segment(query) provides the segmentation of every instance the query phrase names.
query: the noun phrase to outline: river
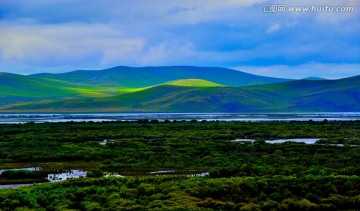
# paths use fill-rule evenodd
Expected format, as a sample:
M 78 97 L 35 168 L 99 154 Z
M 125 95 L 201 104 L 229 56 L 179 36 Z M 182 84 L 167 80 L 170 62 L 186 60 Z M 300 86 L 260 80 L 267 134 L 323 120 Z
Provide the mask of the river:
M 180 121 L 184 120 L 187 121 L 196 120 L 200 121 L 204 120 L 209 121 L 307 121 L 311 120 L 316 121 L 321 121 L 325 120 L 332 121 L 341 121 L 360 120 L 360 112 L 323 112 L 321 113 L 65 113 L 42 113 L 20 114 L 15 113 L 11 114 L 0 114 L 0 124 L 16 124 L 33 122 L 34 123 L 57 122 L 83 122 L 124 121 L 153 120 L 163 121 L 168 120 L 172 121 L 175 120 Z

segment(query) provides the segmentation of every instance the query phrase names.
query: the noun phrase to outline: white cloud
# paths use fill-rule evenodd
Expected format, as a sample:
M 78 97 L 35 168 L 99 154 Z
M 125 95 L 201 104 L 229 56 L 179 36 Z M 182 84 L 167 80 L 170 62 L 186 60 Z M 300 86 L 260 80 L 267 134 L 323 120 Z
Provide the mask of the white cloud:
M 227 20 L 234 16 L 241 13 L 240 9 L 262 2 L 267 0 L 224 0 L 220 1 L 198 0 L 173 0 L 169 1 L 159 0 L 153 0 L 151 1 L 140 1 L 131 13 L 132 17 L 135 14 L 141 17 L 137 20 L 151 20 L 153 24 L 162 25 L 198 24 L 203 22 Z
M 11 25 L 2 22 L 0 30 L 1 35 L 0 44 L 0 60 L 15 63 L 23 63 L 36 66 L 49 65 L 49 66 L 64 65 L 87 63 L 91 60 L 96 60 L 99 64 L 106 65 L 120 64 L 125 61 L 133 60 L 142 49 L 144 40 L 139 38 L 127 38 L 120 32 L 109 26 L 98 24 L 83 25 L 79 24 L 45 25 Z
M 269 34 L 279 31 L 281 29 L 281 25 L 279 24 L 272 24 L 266 31 L 267 34 Z
M 354 76 L 356 75 L 360 75 L 360 64 L 341 64 L 319 63 L 310 63 L 296 66 L 278 65 L 264 67 L 248 66 L 242 66 L 232 67 L 234 69 L 253 74 L 272 77 L 284 78 L 299 79 L 309 77 L 322 77 L 328 79 L 335 79 Z
M 26 72 L 53 71 L 60 71 L 84 68 L 89 69 L 99 69 L 119 65 L 139 66 L 183 64 L 205 66 L 222 66 L 237 65 L 243 63 L 261 65 L 255 63 L 265 61 L 267 65 L 278 64 L 297 64 L 313 62 L 320 63 L 354 63 L 359 62 L 358 28 L 360 27 L 358 10 L 353 14 L 322 13 L 300 14 L 291 13 L 265 14 L 261 12 L 261 4 L 284 4 L 288 6 L 333 5 L 359 5 L 360 0 L 267 0 L 224 0 L 220 1 L 202 0 L 101 0 L 95 1 L 77 0 L 76 4 L 71 0 L 54 0 L 50 1 L 40 0 L 13 0 L 2 3 L 1 11 L 6 13 L 1 15 L 0 28 L 0 71 Z M 291 67 L 284 65 L 277 68 L 288 74 Z M 299 71 L 292 71 L 295 78 Z M 276 68 L 271 70 L 281 75 Z M 264 36 L 264 32 L 272 35 Z M 321 72 L 326 73 L 325 68 Z M 338 71 L 333 74 L 339 75 Z
M 143 66 L 150 65 L 172 65 L 177 64 L 181 65 L 186 64 L 186 62 L 191 60 L 193 61 L 198 59 L 201 57 L 201 53 L 197 52 L 192 43 L 162 43 L 162 44 L 155 46 L 149 48 L 142 56 L 139 64 Z

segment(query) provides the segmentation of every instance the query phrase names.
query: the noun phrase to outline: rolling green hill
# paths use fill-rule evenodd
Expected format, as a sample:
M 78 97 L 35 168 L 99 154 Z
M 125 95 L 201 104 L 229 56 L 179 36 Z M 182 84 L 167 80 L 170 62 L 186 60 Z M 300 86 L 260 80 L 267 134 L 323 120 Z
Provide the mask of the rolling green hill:
M 252 75 L 229 69 L 221 68 L 213 68 L 182 66 L 173 66 L 169 67 L 145 67 L 141 68 L 125 67 L 116 67 L 108 69 L 96 71 L 75 71 L 67 73 L 57 74 L 53 74 L 45 73 L 26 76 L 7 73 L 0 73 L 0 110 L 12 104 L 21 104 L 31 102 L 35 102 L 86 97 L 103 97 L 143 90 L 158 85 L 171 85 L 193 87 L 212 87 L 224 85 L 237 86 L 252 84 L 260 84 L 287 80 Z
M 0 73 L 0 105 L 15 103 L 19 103 L 31 101 L 36 101 L 44 99 L 57 99 L 68 98 L 91 97 L 103 97 L 112 95 L 119 92 L 113 88 L 93 86 L 88 85 L 76 84 L 64 81 L 61 81 L 53 79 L 45 79 L 28 76 L 6 73 Z
M 6 108 L 14 104 L 22 104 L 32 102 L 48 102 L 52 100 L 69 99 L 88 97 L 101 97 L 112 96 L 116 94 L 125 93 L 143 90 L 153 86 L 137 88 L 112 87 L 104 87 L 80 84 L 54 79 L 43 78 L 6 73 L 0 73 L 0 109 Z M 180 80 L 171 81 L 161 84 L 164 85 L 172 85 L 192 87 L 208 87 L 221 86 L 221 85 L 208 81 L 200 79 L 182 79 Z
M 71 100 L 39 103 L 13 107 L 12 109 L 28 110 L 34 111 L 39 110 L 52 112 L 56 110 L 65 111 L 111 111 L 134 112 L 138 111 L 149 112 L 163 111 L 170 112 L 210 112 L 220 110 L 216 108 L 223 102 L 235 97 L 239 99 L 244 97 L 242 93 L 235 94 L 237 89 L 236 88 L 226 87 L 199 88 L 175 86 L 161 85 L 140 91 L 131 93 L 124 94 L 117 96 L 102 98 L 97 98 L 77 99 Z M 236 106 L 240 109 L 240 102 Z
M 271 93 L 278 97 L 282 97 L 279 99 L 273 102 L 280 107 L 276 110 L 283 111 L 360 111 L 360 76 L 357 76 L 348 78 L 336 80 L 302 80 L 280 83 L 257 86 L 244 87 L 245 90 L 252 91 L 258 91 L 262 93 Z
M 8 109 L 10 111 L 35 111 L 94 112 L 105 112 L 109 111 L 128 112 L 262 112 L 307 111 L 360 111 L 360 76 L 337 80 L 324 80 L 320 81 L 306 80 L 293 81 L 273 84 L 242 87 L 193 87 L 164 85 L 156 86 L 138 91 L 109 97 L 66 100 L 31 104 L 13 107 Z
M 221 85 L 210 81 L 199 79 L 179 79 L 181 80 L 170 81 L 163 84 L 164 85 L 182 86 L 189 87 L 218 87 L 223 85 Z
M 337 80 L 316 80 L 310 79 L 288 81 L 284 79 L 280 79 L 258 76 L 224 68 L 213 68 L 182 66 L 173 66 L 169 67 L 146 67 L 140 68 L 118 67 L 97 71 L 77 71 L 60 74 L 39 74 L 27 76 L 5 73 L 0 73 L 0 112 L 27 112 L 31 111 L 38 112 L 48 111 L 55 112 L 114 112 L 118 111 L 125 112 L 267 112 L 290 111 L 360 111 L 360 76 Z M 270 83 L 270 82 L 284 81 L 279 83 Z M 254 84 L 247 86 L 242 86 L 246 84 Z
M 76 83 L 108 87 L 118 87 L 135 88 L 152 86 L 162 84 L 171 81 L 183 79 L 201 79 L 228 86 L 240 86 L 272 83 L 288 81 L 290 79 L 285 79 L 266 77 L 254 75 L 226 68 L 210 67 L 177 66 L 159 67 L 137 67 L 139 68 L 132 67 L 120 66 L 102 70 L 80 70 L 66 73 L 56 74 L 45 73 L 32 75 L 35 77 L 41 78 L 54 79 Z

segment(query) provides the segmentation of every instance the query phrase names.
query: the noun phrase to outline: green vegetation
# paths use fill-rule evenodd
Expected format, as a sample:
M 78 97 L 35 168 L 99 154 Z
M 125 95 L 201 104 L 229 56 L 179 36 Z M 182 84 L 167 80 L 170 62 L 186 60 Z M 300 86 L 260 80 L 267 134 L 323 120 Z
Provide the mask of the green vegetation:
M 76 71 L 60 74 L 37 74 L 26 76 L 0 72 L 0 110 L 7 112 L 16 110 L 21 112 L 26 110 L 19 110 L 18 108 L 35 102 L 44 105 L 50 102 L 61 100 L 77 99 L 81 102 L 87 101 L 87 98 L 92 97 L 97 98 L 113 96 L 120 94 L 139 91 L 160 85 L 168 85 L 192 87 L 211 87 L 220 86 L 219 83 L 232 86 L 240 86 L 254 84 L 263 84 L 275 82 L 288 81 L 285 79 L 279 79 L 252 75 L 229 69 L 221 68 L 209 68 L 181 66 L 177 67 L 149 67 L 143 68 L 117 67 L 99 71 Z M 81 107 L 74 101 L 64 102 L 81 111 L 87 111 L 92 109 L 85 106 Z M 62 107 L 42 109 L 43 111 L 62 110 Z M 112 107 L 107 106 L 103 111 L 113 111 Z M 35 110 L 40 110 L 38 109 L 35 104 Z M 221 77 L 217 77 L 221 73 Z
M 32 162 L 73 162 L 77 161 L 102 162 L 102 168 L 106 169 L 147 168 L 173 168 L 178 169 L 205 168 L 209 170 L 214 167 L 236 166 L 240 167 L 244 164 L 262 165 L 267 164 L 277 175 L 284 169 L 297 168 L 296 172 L 302 172 L 311 167 L 327 166 L 330 173 L 334 173 L 350 175 L 354 173 L 344 173 L 349 170 L 356 171 L 356 167 L 351 166 L 359 159 L 356 155 L 360 149 L 356 147 L 343 147 L 320 145 L 308 145 L 296 143 L 272 144 L 265 144 L 260 141 L 253 143 L 242 144 L 231 140 L 239 138 L 249 138 L 259 140 L 285 138 L 305 138 L 309 137 L 333 140 L 343 140 L 343 143 L 356 143 L 360 136 L 360 122 L 238 122 L 155 122 L 141 121 L 137 122 L 73 123 L 52 123 L 13 125 L 0 125 L 0 164 Z M 266 174 L 266 169 L 256 169 L 253 174 L 260 175 Z M 112 139 L 116 141 L 104 145 L 98 144 L 105 139 Z M 343 158 L 347 154 L 351 159 Z
M 18 170 L 4 170 L 0 175 L 0 185 L 3 184 L 11 184 L 26 183 L 43 182 L 47 181 L 45 180 L 46 174 L 43 172 L 38 171 Z
M 102 97 L 111 96 L 115 94 L 121 93 L 118 89 L 113 88 L 85 85 L 81 84 L 73 83 L 51 79 L 42 79 L 30 76 L 25 76 L 7 73 L 0 73 L 0 107 L 5 108 L 12 104 L 17 104 L 27 102 L 50 100 L 59 99 L 66 99 L 88 97 Z
M 93 98 L 66 100 L 52 102 L 36 103 L 11 107 L 7 110 L 14 111 L 31 111 L 36 112 L 43 111 L 52 112 L 56 111 L 69 112 L 83 112 L 99 111 L 108 112 L 112 111 L 121 112 L 237 112 L 298 111 L 360 111 L 360 76 L 338 80 L 324 80 L 320 81 L 306 80 L 295 81 L 273 84 L 242 87 L 209 87 L 208 82 L 206 87 L 194 87 L 162 85 L 114 96 L 99 98 Z M 176 84 L 191 84 L 191 81 L 185 80 Z
M 28 76 L 24 76 L 6 73 L 0 73 L 0 111 L 5 112 L 284 112 L 306 111 L 317 112 L 341 112 L 360 111 L 360 76 L 336 80 L 298 80 L 292 81 L 256 76 L 229 69 L 219 68 L 177 67 L 152 67 L 142 68 L 116 67 L 100 71 L 77 71 L 60 74 L 39 74 Z
M 214 87 L 223 86 L 221 85 L 210 81 L 199 79 L 180 79 L 182 80 L 177 80 L 168 82 L 163 85 L 167 85 L 180 86 L 191 87 Z
M 8 179 L 14 179 L 12 180 L 19 179 L 31 179 L 38 178 L 37 172 L 25 170 L 7 170 L 3 172 L 2 172 L 0 176 Z
M 60 210 L 68 209 L 81 210 L 116 210 L 183 209 L 190 210 L 326 210 L 355 209 L 359 207 L 360 191 L 360 147 L 350 144 L 360 144 L 360 121 L 342 122 L 208 122 L 204 121 L 178 122 L 163 122 L 142 120 L 137 122 L 71 123 L 54 123 L 11 125 L 0 125 L 0 168 L 33 167 L 42 167 L 44 172 L 59 171 L 67 169 L 89 169 L 88 177 L 53 183 L 49 183 L 16 189 L 0 189 L 0 209 L 5 210 L 37 209 Z M 344 143 L 346 146 L 337 146 L 317 144 L 286 143 L 280 144 L 267 144 L 263 140 L 281 138 L 317 138 L 334 143 Z M 157 170 L 183 170 L 183 172 L 209 172 L 209 177 L 199 177 L 166 175 L 159 177 L 149 176 L 146 172 Z M 39 172 L 16 171 L 6 170 L 0 178 L 24 182 L 36 177 Z M 100 178 L 108 172 L 129 175 L 124 178 Z M 238 138 L 249 138 L 258 140 L 253 143 L 244 143 L 233 141 Z M 104 145 L 100 144 L 105 138 L 115 140 Z
M 300 178 L 287 176 L 267 177 L 244 177 L 215 179 L 209 178 L 168 176 L 165 177 L 111 178 L 70 180 L 54 184 L 44 184 L 12 190 L 0 190 L 0 207 L 4 210 L 27 210 L 31 209 L 48 210 L 325 210 L 356 210 L 360 205 L 360 176 L 326 176 L 322 177 L 310 176 Z
M 72 83 L 53 79 L 43 79 L 30 76 L 25 76 L 7 73 L 0 73 L 0 83 L 2 87 L 0 91 L 1 95 L 7 96 L 38 97 L 36 98 L 47 97 L 76 96 L 80 97 L 91 96 L 97 96 L 99 97 L 104 96 L 108 96 L 116 93 L 116 89 L 96 86 L 85 85 L 76 83 Z

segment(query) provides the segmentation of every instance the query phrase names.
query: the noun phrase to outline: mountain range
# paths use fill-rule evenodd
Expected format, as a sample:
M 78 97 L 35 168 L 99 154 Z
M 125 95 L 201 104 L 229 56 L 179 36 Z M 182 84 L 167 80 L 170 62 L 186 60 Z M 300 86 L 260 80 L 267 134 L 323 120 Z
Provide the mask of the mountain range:
M 44 73 L 25 76 L 7 73 L 0 73 L 0 112 L 297 112 L 301 111 L 312 112 L 342 112 L 360 111 L 360 76 L 334 80 L 310 77 L 302 80 L 294 80 L 259 76 L 225 68 L 211 68 L 186 66 L 152 67 L 133 68 L 121 66 L 103 70 L 80 70 L 66 73 L 56 74 Z
M 66 73 L 56 74 L 51 74 L 47 73 L 41 74 L 36 74 L 31 76 L 44 79 L 53 79 L 82 84 L 109 87 L 119 87 L 132 88 L 152 86 L 180 79 L 201 79 L 228 86 L 241 86 L 259 84 L 265 84 L 279 82 L 289 81 L 289 79 L 284 79 L 260 76 L 259 76 L 225 68 L 211 67 L 177 66 L 151 67 L 133 67 L 119 66 L 99 71 L 89 70 L 80 70 Z

